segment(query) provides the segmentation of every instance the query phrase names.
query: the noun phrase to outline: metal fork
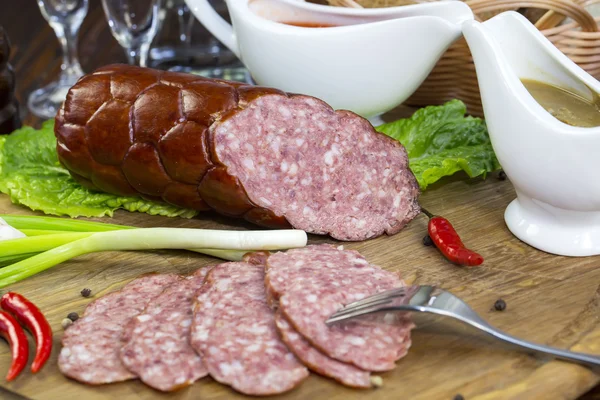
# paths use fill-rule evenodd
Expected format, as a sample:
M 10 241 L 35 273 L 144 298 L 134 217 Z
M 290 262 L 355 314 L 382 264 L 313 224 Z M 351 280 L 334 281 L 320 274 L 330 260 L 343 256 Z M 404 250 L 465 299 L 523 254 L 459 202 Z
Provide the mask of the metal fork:
M 492 326 L 484 320 L 476 313 L 462 300 L 449 292 L 433 286 L 407 286 L 376 294 L 359 301 L 349 304 L 334 314 L 326 321 L 327 325 L 366 315 L 395 312 L 409 312 L 411 318 L 418 328 L 445 334 L 451 333 L 483 340 L 489 344 L 500 345 L 505 348 L 528 353 L 538 356 L 554 358 L 579 364 L 596 369 L 600 368 L 600 357 L 587 354 L 574 352 L 534 343 L 516 338 Z

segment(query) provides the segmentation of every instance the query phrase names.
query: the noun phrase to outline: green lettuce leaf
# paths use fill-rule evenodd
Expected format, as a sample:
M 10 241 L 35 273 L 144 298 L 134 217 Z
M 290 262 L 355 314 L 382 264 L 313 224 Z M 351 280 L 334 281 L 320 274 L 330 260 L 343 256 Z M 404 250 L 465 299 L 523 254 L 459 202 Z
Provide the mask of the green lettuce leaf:
M 93 217 L 112 216 L 114 211 L 118 209 L 142 212 L 153 215 L 190 218 L 196 215 L 195 211 L 178 208 L 167 204 L 145 200 L 138 197 L 125 197 L 92 191 L 79 185 L 59 163 L 56 151 L 56 141 L 53 130 L 54 126 L 53 119 L 44 123 L 40 131 L 30 127 L 24 127 L 10 134 L 0 137 L 0 191 L 9 195 L 13 203 L 23 205 L 33 210 L 40 210 L 47 214 L 59 215 Z
M 441 106 L 430 106 L 416 111 L 412 117 L 377 126 L 377 130 L 397 140 L 404 145 L 408 153 L 410 166 L 422 190 L 442 177 L 451 175 L 463 169 L 471 178 L 485 174 L 501 168 L 493 150 L 485 123 L 481 119 L 472 117 L 465 117 L 466 107 L 460 100 L 452 100 Z

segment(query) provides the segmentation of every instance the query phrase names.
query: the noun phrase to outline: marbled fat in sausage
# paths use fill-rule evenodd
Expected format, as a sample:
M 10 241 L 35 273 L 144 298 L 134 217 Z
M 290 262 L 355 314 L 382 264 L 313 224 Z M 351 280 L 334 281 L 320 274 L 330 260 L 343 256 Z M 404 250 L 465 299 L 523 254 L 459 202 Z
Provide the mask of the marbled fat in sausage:
M 366 259 L 355 250 L 344 250 L 343 248 L 325 244 L 326 245 L 311 245 L 298 249 L 291 249 L 285 252 L 276 253 L 276 256 L 271 259 L 267 258 L 266 267 L 267 272 L 265 280 L 268 296 L 272 305 L 276 306 L 279 297 L 288 291 L 294 284 L 301 282 L 311 285 L 318 289 L 325 285 L 332 289 L 351 286 L 356 290 L 360 288 L 370 292 L 377 292 L 385 290 L 399 283 L 398 275 L 388 272 L 376 266 L 370 265 Z
M 267 261 L 267 275 L 265 281 L 273 304 L 295 330 L 299 333 L 313 346 L 326 355 L 336 360 L 351 364 L 365 371 L 385 371 L 395 368 L 395 361 L 404 356 L 410 345 L 410 331 L 413 326 L 411 322 L 393 315 L 387 316 L 383 319 L 379 316 L 357 319 L 328 326 L 324 323 L 330 316 L 345 305 L 382 291 L 403 286 L 403 282 L 396 274 L 371 265 L 356 252 L 338 249 L 328 245 L 319 245 L 272 254 Z
M 308 371 L 288 349 L 278 336 L 273 313 L 266 302 L 264 283 L 264 270 L 262 266 L 239 262 L 222 264 L 214 267 L 208 275 L 205 284 L 198 292 L 192 325 L 191 345 L 200 353 L 212 378 L 242 393 L 250 395 L 270 395 L 286 392 L 298 385 L 308 376 Z
M 120 359 L 119 354 L 122 344 L 122 336 L 125 328 L 132 318 L 144 310 L 148 302 L 161 293 L 166 287 L 181 280 L 180 276 L 173 274 L 155 274 L 139 278 L 124 286 L 121 290 L 104 296 L 89 304 L 82 317 L 77 320 L 65 332 L 62 339 L 62 347 L 58 360 L 59 370 L 68 377 L 89 384 L 102 384 L 122 381 L 135 378 L 137 376 L 125 368 Z
M 196 273 L 168 287 L 159 295 L 150 301 L 143 312 L 133 318 L 127 327 L 124 336 L 125 343 L 121 349 L 120 356 L 123 365 L 137 376 L 147 385 L 162 391 L 172 391 L 189 385 L 208 374 L 201 358 L 190 345 L 190 337 L 192 318 L 192 306 L 195 299 L 195 292 L 203 285 L 207 268 L 203 268 Z
M 327 356 L 315 348 L 295 330 L 287 321 L 281 312 L 277 312 L 275 318 L 276 324 L 283 341 L 294 354 L 311 370 L 319 374 L 333 379 L 349 387 L 362 388 L 368 388 L 372 387 L 371 376 L 370 372 L 362 370 L 350 364 L 341 362 Z
M 148 199 L 160 199 L 177 206 L 202 210 L 213 209 L 225 215 L 240 217 L 266 227 L 293 227 L 317 234 L 328 234 L 340 240 L 362 240 L 399 231 L 419 213 L 417 183 L 409 168 L 406 150 L 396 141 L 375 131 L 368 121 L 348 111 L 336 111 L 320 100 L 305 95 L 289 95 L 277 90 L 183 74 L 122 65 L 110 65 L 83 77 L 71 89 L 63 106 L 57 114 L 55 129 L 59 159 L 79 182 L 88 187 L 120 195 L 139 194 Z

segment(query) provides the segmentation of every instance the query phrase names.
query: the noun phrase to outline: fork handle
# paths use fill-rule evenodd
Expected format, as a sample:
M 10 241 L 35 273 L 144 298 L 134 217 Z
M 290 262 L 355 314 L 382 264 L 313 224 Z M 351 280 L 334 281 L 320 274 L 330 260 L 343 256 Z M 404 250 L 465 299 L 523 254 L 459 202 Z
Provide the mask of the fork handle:
M 576 363 L 589 367 L 596 370 L 600 369 L 600 357 L 592 355 L 565 350 L 554 347 L 542 345 L 519 339 L 496 329 L 488 325 L 486 328 L 487 333 L 519 350 L 537 355 L 551 356 L 553 358 Z

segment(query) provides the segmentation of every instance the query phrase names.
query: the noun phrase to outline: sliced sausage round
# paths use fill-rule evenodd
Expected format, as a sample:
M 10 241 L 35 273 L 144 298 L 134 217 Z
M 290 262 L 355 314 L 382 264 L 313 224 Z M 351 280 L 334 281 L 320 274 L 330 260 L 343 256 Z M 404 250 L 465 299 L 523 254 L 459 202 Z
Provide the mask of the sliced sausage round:
M 278 336 L 273 313 L 266 303 L 264 284 L 264 270 L 262 266 L 239 262 L 224 264 L 214 267 L 208 275 L 205 284 L 198 292 L 193 318 L 191 344 L 202 356 L 209 373 L 215 380 L 228 385 L 239 392 L 250 395 L 269 395 L 281 393 L 291 390 L 308 376 L 308 371 L 287 348 Z
M 126 341 L 121 349 L 120 358 L 124 365 L 147 385 L 162 391 L 172 391 L 191 384 L 208 374 L 201 358 L 190 345 L 190 337 L 192 318 L 192 307 L 196 292 L 202 285 L 205 277 L 198 273 L 168 287 L 159 295 L 151 300 L 144 311 L 132 319 L 124 336 Z
M 294 354 L 311 370 L 321 375 L 332 378 L 337 381 L 349 387 L 362 388 L 368 388 L 372 387 L 370 372 L 362 370 L 350 364 L 341 362 L 327 356 L 312 346 L 297 332 L 293 328 L 287 321 L 281 312 L 277 312 L 275 318 L 276 324 L 283 341 Z
M 68 377 L 89 384 L 101 384 L 128 380 L 137 376 L 126 369 L 120 360 L 119 354 L 122 343 L 122 336 L 125 328 L 132 318 L 143 311 L 149 301 L 161 293 L 164 288 L 182 279 L 176 274 L 155 274 L 138 278 L 125 286 L 119 291 L 111 293 L 91 303 L 86 309 L 82 317 L 77 320 L 65 332 L 62 339 L 62 347 L 58 360 L 58 365 L 61 372 Z
M 410 331 L 413 326 L 411 322 L 393 315 L 383 318 L 378 315 L 335 324 L 329 326 L 324 323 L 330 316 L 345 305 L 382 291 L 402 286 L 404 282 L 395 274 L 370 264 L 356 252 L 333 248 L 328 245 L 319 245 L 272 254 L 267 261 L 267 274 L 266 283 L 272 299 L 279 301 L 279 310 L 292 327 L 306 339 L 309 343 L 328 356 L 342 362 L 349 363 L 366 371 L 386 371 L 394 368 L 396 359 L 404 355 L 410 343 Z

